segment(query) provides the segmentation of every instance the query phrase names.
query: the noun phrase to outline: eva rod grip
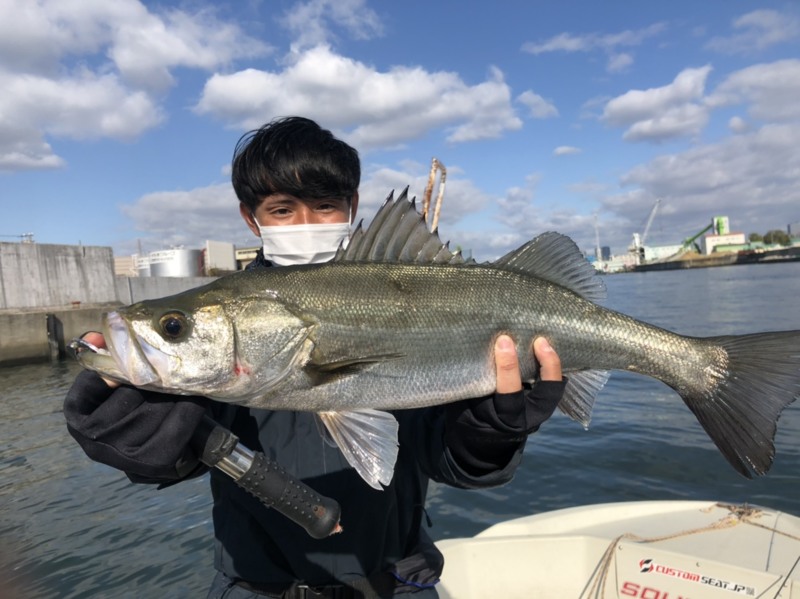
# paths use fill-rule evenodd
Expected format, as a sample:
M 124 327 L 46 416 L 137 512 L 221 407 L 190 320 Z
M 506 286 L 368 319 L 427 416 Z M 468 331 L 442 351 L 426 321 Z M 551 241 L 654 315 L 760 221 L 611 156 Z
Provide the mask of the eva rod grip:
M 195 433 L 192 443 L 202 462 L 209 466 L 218 468 L 233 478 L 237 484 L 261 501 L 304 528 L 312 538 L 321 539 L 341 530 L 339 523 L 341 510 L 337 502 L 321 495 L 289 474 L 275 462 L 260 452 L 254 452 L 241 445 L 235 435 L 206 416 Z
M 251 467 L 240 480 L 237 480 L 237 484 L 305 529 L 313 538 L 321 539 L 339 531 L 340 507 L 336 501 L 318 494 L 312 489 L 300 481 L 286 473 L 283 468 L 260 452 L 256 452 Z

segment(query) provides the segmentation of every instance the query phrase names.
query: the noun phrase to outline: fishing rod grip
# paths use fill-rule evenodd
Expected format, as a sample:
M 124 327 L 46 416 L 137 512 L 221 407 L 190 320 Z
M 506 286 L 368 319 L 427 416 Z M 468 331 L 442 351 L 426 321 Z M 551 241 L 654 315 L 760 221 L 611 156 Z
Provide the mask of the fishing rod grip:
M 203 463 L 221 470 L 233 479 L 241 487 L 253 495 L 267 506 L 276 510 L 305 529 L 311 537 L 321 539 L 342 530 L 339 524 L 340 507 L 336 501 L 319 494 L 302 482 L 288 474 L 283 468 L 260 452 L 251 451 L 239 442 L 238 437 L 205 415 L 192 439 L 192 445 Z

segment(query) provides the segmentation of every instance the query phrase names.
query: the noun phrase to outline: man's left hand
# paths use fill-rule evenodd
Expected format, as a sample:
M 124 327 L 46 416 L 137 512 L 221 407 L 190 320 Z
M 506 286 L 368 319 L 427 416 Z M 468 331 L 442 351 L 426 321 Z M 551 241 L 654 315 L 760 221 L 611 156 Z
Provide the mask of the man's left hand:
M 500 335 L 495 342 L 495 360 L 497 381 L 496 386 L 496 392 L 500 394 L 514 393 L 522 390 L 522 383 L 518 356 L 512 339 L 507 335 Z M 533 347 L 534 354 L 540 366 L 540 379 L 544 381 L 562 381 L 562 375 L 560 359 L 555 351 L 544 337 L 538 337 L 534 340 Z

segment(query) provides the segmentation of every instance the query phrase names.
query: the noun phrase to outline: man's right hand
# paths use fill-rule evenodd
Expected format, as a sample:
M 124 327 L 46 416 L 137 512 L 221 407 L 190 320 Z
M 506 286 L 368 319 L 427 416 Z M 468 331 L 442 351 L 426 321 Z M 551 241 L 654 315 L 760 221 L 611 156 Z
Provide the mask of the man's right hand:
M 181 479 L 200 466 L 199 462 L 189 446 L 192 435 L 206 412 L 208 399 L 164 394 L 121 385 L 117 382 L 101 378 L 96 372 L 84 371 L 79 374 L 65 398 L 64 409 L 68 430 L 90 458 L 123 471 L 135 482 L 165 482 Z M 97 347 L 105 347 L 103 336 L 98 333 L 87 333 L 83 338 Z

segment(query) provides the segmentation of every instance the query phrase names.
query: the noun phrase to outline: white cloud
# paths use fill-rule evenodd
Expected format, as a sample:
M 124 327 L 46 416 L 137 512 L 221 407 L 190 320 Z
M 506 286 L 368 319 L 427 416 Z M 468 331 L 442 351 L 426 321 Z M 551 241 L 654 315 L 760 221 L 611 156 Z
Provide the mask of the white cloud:
M 631 141 L 660 141 L 675 137 L 698 134 L 708 121 L 708 109 L 703 102 L 705 82 L 711 70 L 710 66 L 686 69 L 677 75 L 673 82 L 666 86 L 644 90 L 632 90 L 609 101 L 605 106 L 602 117 L 608 124 L 618 127 L 628 127 L 624 135 L 625 139 Z
M 539 95 L 529 89 L 518 96 L 516 100 L 528 107 L 532 118 L 542 119 L 546 118 L 557 117 L 559 114 L 556 106 Z
M 480 227 L 467 227 L 464 221 L 455 222 L 453 226 L 445 228 L 442 237 L 451 239 L 452 243 L 469 250 L 477 260 L 493 260 L 546 231 L 557 231 L 570 236 L 577 240 L 582 240 L 586 233 L 593 241 L 592 228 L 592 217 L 582 215 L 570 208 L 564 208 L 561 202 L 555 199 L 541 198 L 538 189 L 541 174 L 534 173 L 527 176 L 522 184 L 508 188 L 502 197 L 487 197 L 485 205 L 493 207 L 493 211 L 481 213 Z M 457 203 L 460 214 L 463 195 L 457 192 L 450 193 L 449 186 L 446 196 Z
M 738 116 L 735 116 L 729 119 L 728 125 L 729 129 L 734 133 L 742 133 L 746 131 L 750 128 L 748 124 L 745 120 Z
M 585 101 L 581 107 L 580 112 L 580 119 L 592 119 L 594 120 L 602 118 L 602 111 L 605 106 L 611 99 L 609 96 L 596 96 Z
M 201 114 L 211 114 L 237 127 L 254 128 L 277 116 L 302 114 L 325 123 L 359 149 L 396 145 L 421 136 L 432 128 L 445 128 L 448 132 L 447 140 L 454 143 L 497 137 L 506 131 L 520 128 L 522 124 L 511 106 L 510 91 L 499 69 L 492 69 L 486 82 L 468 86 L 457 74 L 449 72 L 430 72 L 421 67 L 395 67 L 382 73 L 361 62 L 337 54 L 327 46 L 318 46 L 296 55 L 296 60 L 282 71 L 275 72 L 249 69 L 226 75 L 216 74 L 208 80 L 195 110 Z
M 563 32 L 543 42 L 527 42 L 522 45 L 522 51 L 536 55 L 545 53 L 561 51 L 566 52 L 570 52 L 587 51 L 599 46 L 598 41 L 600 37 L 598 34 L 591 34 L 583 36 L 578 36 Z
M 136 9 L 141 7 L 139 2 L 127 0 L 112 3 L 94 2 L 61 2 L 57 0 L 33 0 L 21 3 L 10 0 L 0 0 L 0 57 L 5 68 L 10 71 L 45 74 L 53 74 L 60 68 L 62 58 L 96 53 L 111 40 L 112 32 L 111 24 L 115 22 L 121 23 L 135 16 Z
M 800 123 L 766 125 L 757 130 L 729 137 L 717 143 L 698 146 L 681 153 L 660 156 L 630 171 L 621 178 L 621 184 L 635 189 L 640 194 L 637 198 L 617 197 L 617 204 L 607 203 L 606 207 L 621 215 L 632 211 L 634 204 L 640 204 L 643 198 L 665 198 L 660 219 L 668 218 L 665 229 L 672 231 L 674 240 L 678 241 L 689 228 L 704 226 L 714 215 L 728 215 L 735 230 L 764 232 L 796 221 L 800 204 L 800 146 L 796 141 L 800 135 Z
M 523 186 L 514 186 L 506 190 L 505 197 L 498 200 L 498 215 L 497 220 L 510 228 L 519 232 L 526 236 L 530 236 L 536 231 L 544 213 L 540 206 L 535 204 L 539 183 L 542 177 L 541 173 L 532 173 L 526 177 Z
M 0 131 L 7 133 L 13 129 L 14 135 L 0 135 L 0 161 L 6 170 L 22 170 L 63 166 L 64 161 L 53 153 L 51 146 L 43 140 L 45 135 L 78 139 L 102 138 L 130 139 L 161 122 L 163 118 L 161 110 L 146 93 L 126 89 L 115 75 L 99 75 L 86 71 L 65 78 L 50 78 L 34 75 L 15 75 L 0 71 L 0 87 L 5 91 L 0 97 Z
M 3 141 L 0 145 L 0 171 L 47 170 L 63 167 L 65 163 L 63 159 L 54 154 L 51 147 L 36 132 L 29 129 L 16 127 L 10 123 L 0 123 L 0 137 Z
M 708 100 L 711 106 L 730 105 L 746 102 L 750 104 L 749 112 L 754 118 L 770 122 L 791 120 L 800 118 L 800 80 L 800 59 L 788 59 L 770 63 L 754 65 L 730 74 L 715 90 Z
M 800 118 L 800 104 L 796 100 L 800 95 L 800 59 L 788 59 L 775 62 L 755 65 L 731 73 L 709 94 L 705 95 L 705 86 L 712 66 L 684 69 L 669 85 L 645 90 L 632 90 L 606 102 L 601 119 L 613 126 L 626 128 L 623 138 L 629 141 L 659 141 L 685 136 L 694 136 L 701 132 L 708 122 L 711 110 L 719 107 L 746 104 L 750 117 L 766 122 L 788 122 Z M 730 129 L 739 133 L 746 128 L 743 119 L 731 120 Z
M 112 75 L 99 76 L 88 71 L 74 77 L 57 80 L 33 77 L 13 77 L 6 88 L 13 97 L 26 97 L 24 109 L 20 110 L 19 104 L 14 105 L 20 113 L 20 118 L 29 117 L 33 126 L 37 124 L 50 133 L 75 139 L 106 137 L 122 139 L 130 139 L 161 122 L 160 110 L 148 95 L 140 91 L 131 92 L 120 84 L 119 79 Z
M 619 48 L 626 47 L 634 47 L 642 44 L 646 39 L 656 36 L 666 29 L 666 23 L 656 23 L 645 28 L 634 30 L 626 30 L 618 33 L 608 34 L 593 33 L 578 35 L 565 32 L 552 37 L 542 42 L 526 42 L 522 47 L 522 51 L 536 55 L 554 52 L 583 52 L 602 51 L 608 55 L 607 71 L 613 73 L 624 71 L 633 63 L 633 56 L 629 53 L 620 52 Z
M 281 23 L 295 36 L 291 51 L 298 52 L 320 45 L 330 45 L 334 39 L 332 28 L 336 26 L 344 28 L 353 39 L 369 39 L 382 35 L 383 27 L 378 15 L 367 5 L 365 0 L 309 0 L 295 5 L 282 16 Z
M 571 192 L 579 194 L 585 194 L 593 196 L 597 196 L 608 191 L 609 187 L 608 184 L 599 182 L 595 180 L 588 180 L 574 183 L 568 185 L 567 189 Z
M 199 69 L 208 71 L 231 64 L 235 59 L 262 56 L 270 51 L 266 44 L 244 34 L 238 26 L 218 20 L 208 8 L 191 14 L 177 10 L 171 10 L 161 14 L 143 13 L 138 20 L 119 23 L 109 49 L 109 55 L 124 78 L 138 87 L 161 90 L 175 84 L 170 70 L 179 67 Z
M 611 56 L 610 55 L 607 67 L 608 72 L 617 73 L 627 70 L 633 63 L 633 57 L 627 53 L 619 53 Z
M 765 232 L 797 221 L 800 202 L 800 145 L 796 141 L 800 135 L 800 113 L 795 98 L 800 97 L 800 61 L 793 59 L 755 65 L 729 74 L 710 95 L 703 97 L 705 74 L 701 72 L 687 73 L 683 84 L 621 96 L 607 111 L 616 126 L 631 125 L 626 134 L 659 137 L 657 131 L 644 131 L 642 127 L 663 125 L 662 137 L 677 130 L 696 131 L 708 117 L 707 112 L 720 107 L 743 106 L 752 118 L 747 120 L 737 115 L 729 118 L 728 127 L 733 134 L 716 143 L 697 145 L 683 152 L 661 156 L 628 171 L 619 182 L 630 191 L 604 197 L 603 207 L 624 222 L 628 215 L 646 212 L 645 208 L 657 198 L 665 199 L 657 219 L 666 233 L 660 243 L 675 243 L 701 229 L 713 215 L 729 215 L 733 229 L 748 232 Z M 667 123 L 667 115 L 675 115 L 675 123 Z
M 746 14 L 734 20 L 732 27 L 739 32 L 727 37 L 714 37 L 708 42 L 707 47 L 713 50 L 729 54 L 748 53 L 761 50 L 782 43 L 796 43 L 800 37 L 800 20 L 795 15 L 768 9 L 759 9 Z
M 708 110 L 702 105 L 688 103 L 683 105 L 668 108 L 661 114 L 633 123 L 623 135 L 623 139 L 630 141 L 661 141 L 677 137 L 690 136 L 698 134 L 708 122 Z
M 31 0 L 23 3 L 0 0 L 0 121 L 0 131 L 5 132 L 13 128 L 14 135 L 0 135 L 0 162 L 6 170 L 59 167 L 65 164 L 45 139 L 49 137 L 131 139 L 160 124 L 165 119 L 160 92 L 173 83 L 172 70 L 177 67 L 204 69 L 218 68 L 239 57 L 265 54 L 267 48 L 264 44 L 243 34 L 238 27 L 219 21 L 208 9 L 191 14 L 176 10 L 159 13 L 152 12 L 138 0 L 118 0 L 114 2 L 66 0 Z
M 637 30 L 626 30 L 618 33 L 608 34 L 592 33 L 580 35 L 575 35 L 565 32 L 552 37 L 544 42 L 526 42 L 523 46 L 523 51 L 536 55 L 555 51 L 576 52 L 580 51 L 585 52 L 597 49 L 612 51 L 621 46 L 634 46 L 639 45 L 646 39 L 662 32 L 667 26 L 663 23 L 656 23 L 645 28 Z
M 120 210 L 129 218 L 146 252 L 178 245 L 196 247 L 204 240 L 209 239 L 234 243 L 240 246 L 256 245 L 260 242 L 247 229 L 238 213 L 238 202 L 230 182 L 187 190 L 165 191 L 146 194 Z M 366 165 L 360 190 L 360 200 L 356 222 L 363 221 L 366 226 L 391 191 L 396 198 L 408 185 L 410 197 L 417 197 L 417 208 L 421 209 L 423 195 L 428 182 L 429 166 L 414 162 L 406 162 L 397 169 L 379 165 Z M 439 222 L 444 242 L 453 235 L 453 242 L 461 243 L 461 235 L 453 232 L 458 221 L 485 208 L 493 200 L 490 196 L 476 187 L 473 182 L 460 176 L 461 170 L 456 166 L 449 166 L 442 211 Z M 165 219 L 163 214 L 182 214 L 177 228 L 175 219 Z M 434 201 L 438 190 L 438 178 L 432 196 Z M 131 239 L 127 244 L 131 249 L 135 244 Z
M 182 191 L 165 191 L 146 194 L 131 204 L 121 207 L 122 213 L 131 220 L 135 230 L 142 233 L 138 236 L 146 251 L 182 245 L 193 248 L 206 239 L 231 242 L 240 245 L 257 245 L 258 241 L 247 229 L 238 212 L 238 202 L 230 182 Z M 180 219 L 164 218 L 164 214 L 181 214 Z
M 570 146 L 559 146 L 554 149 L 553 154 L 556 156 L 572 155 L 581 153 L 582 151 L 581 149 L 576 147 Z
M 408 186 L 409 197 L 416 197 L 417 207 L 421 209 L 425 190 L 429 179 L 430 166 L 414 162 L 405 162 L 401 169 L 378 166 L 369 167 L 360 188 L 359 218 L 363 218 L 365 223 L 369 223 L 372 217 L 389 193 L 393 191 L 396 197 Z M 491 197 L 480 189 L 470 180 L 459 176 L 461 171 L 456 165 L 446 166 L 447 173 L 443 203 L 440 219 L 441 225 L 452 225 L 460 220 L 485 208 L 491 201 Z M 433 203 L 437 197 L 440 174 L 437 173 L 431 200 Z

